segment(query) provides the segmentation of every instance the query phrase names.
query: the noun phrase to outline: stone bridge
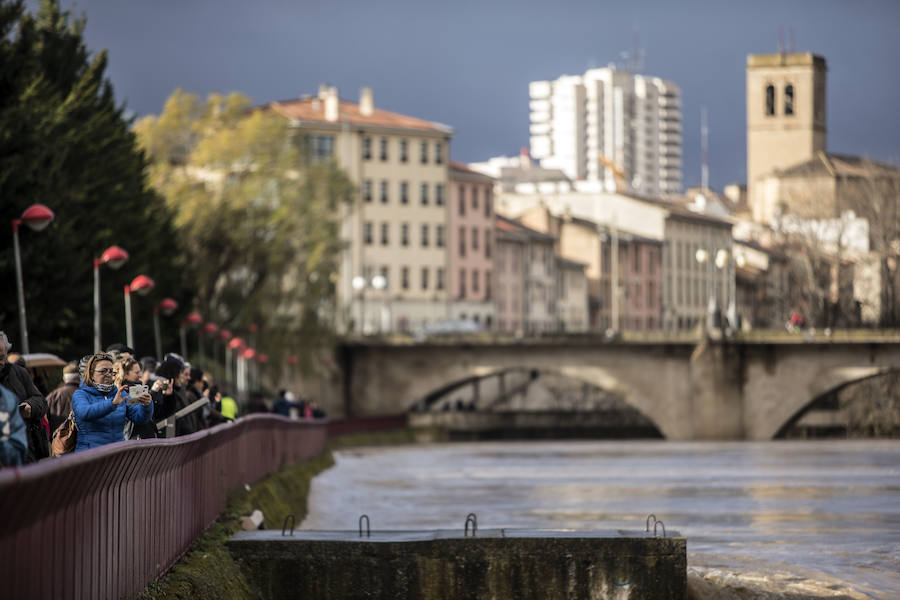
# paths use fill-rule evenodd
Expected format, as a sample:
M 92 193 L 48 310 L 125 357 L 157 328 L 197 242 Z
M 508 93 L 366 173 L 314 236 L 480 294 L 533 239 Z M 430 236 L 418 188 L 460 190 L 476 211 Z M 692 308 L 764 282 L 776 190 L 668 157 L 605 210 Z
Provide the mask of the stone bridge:
M 813 341 L 796 338 L 765 340 L 704 340 L 607 341 L 600 337 L 575 336 L 521 340 L 463 339 L 420 342 L 367 339 L 343 340 L 336 350 L 341 371 L 344 412 L 350 416 L 396 413 L 413 409 L 440 390 L 452 389 L 456 383 L 513 369 L 531 369 L 568 376 L 620 394 L 626 402 L 648 417 L 668 440 L 731 439 L 769 440 L 820 396 L 852 383 L 900 369 L 900 336 Z

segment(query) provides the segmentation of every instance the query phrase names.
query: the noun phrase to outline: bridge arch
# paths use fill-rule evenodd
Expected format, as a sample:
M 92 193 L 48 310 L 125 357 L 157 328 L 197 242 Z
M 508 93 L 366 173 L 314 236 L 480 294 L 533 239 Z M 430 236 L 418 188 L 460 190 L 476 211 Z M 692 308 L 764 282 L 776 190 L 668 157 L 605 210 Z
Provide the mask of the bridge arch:
M 778 428 L 772 437 L 782 437 L 788 429 L 802 417 L 810 408 L 814 404 L 824 396 L 840 391 L 852 385 L 900 371 L 900 366 L 895 367 L 874 367 L 856 368 L 851 371 L 846 368 L 839 369 L 837 373 L 832 374 L 834 379 L 845 379 L 820 393 L 813 390 L 814 396 L 788 404 L 786 408 L 798 407 Z M 825 387 L 826 383 L 814 386 L 814 390 Z

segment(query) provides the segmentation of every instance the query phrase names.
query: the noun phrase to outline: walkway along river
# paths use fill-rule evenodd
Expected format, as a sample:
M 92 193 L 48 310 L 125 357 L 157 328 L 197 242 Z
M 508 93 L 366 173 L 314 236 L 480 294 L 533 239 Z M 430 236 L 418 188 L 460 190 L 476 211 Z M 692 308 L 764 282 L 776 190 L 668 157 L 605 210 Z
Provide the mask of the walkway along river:
M 687 538 L 689 572 L 719 586 L 750 586 L 777 593 L 888 599 L 900 598 L 900 441 L 867 441 L 679 443 L 661 441 L 468 443 L 357 449 L 336 453 L 337 466 L 314 479 L 304 529 L 353 529 L 362 512 L 371 516 L 373 529 L 427 529 L 460 527 L 468 512 L 477 512 L 480 527 L 600 529 L 642 529 L 650 512 Z

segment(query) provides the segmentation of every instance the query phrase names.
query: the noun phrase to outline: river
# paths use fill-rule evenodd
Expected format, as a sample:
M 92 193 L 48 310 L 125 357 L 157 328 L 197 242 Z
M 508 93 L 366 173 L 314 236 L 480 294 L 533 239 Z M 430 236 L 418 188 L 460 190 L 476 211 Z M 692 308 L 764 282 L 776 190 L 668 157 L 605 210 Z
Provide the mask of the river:
M 643 530 L 650 512 L 688 540 L 688 565 L 693 589 L 721 590 L 749 588 L 774 597 L 830 597 L 900 599 L 900 440 L 829 441 L 725 442 L 607 441 L 460 443 L 353 449 L 336 453 L 336 465 L 313 480 L 305 529 L 356 529 L 359 514 L 369 514 L 373 529 L 462 529 L 467 512 L 476 512 L 481 528 L 608 529 Z

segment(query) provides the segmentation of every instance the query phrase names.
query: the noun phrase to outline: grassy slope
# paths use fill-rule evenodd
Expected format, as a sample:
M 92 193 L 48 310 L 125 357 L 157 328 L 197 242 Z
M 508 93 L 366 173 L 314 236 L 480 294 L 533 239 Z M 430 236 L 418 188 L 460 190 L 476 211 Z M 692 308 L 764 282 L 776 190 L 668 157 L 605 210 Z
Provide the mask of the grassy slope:
M 317 457 L 283 469 L 252 487 L 249 492 L 242 490 L 230 496 L 226 510 L 214 524 L 194 542 L 187 554 L 163 578 L 150 584 L 141 596 L 142 600 L 176 599 L 181 600 L 210 600 L 255 599 L 254 594 L 224 544 L 240 527 L 240 516 L 248 514 L 258 507 L 265 516 L 264 528 L 280 529 L 286 516 L 293 513 L 298 525 L 306 515 L 306 507 L 311 479 L 334 464 L 331 450 L 353 446 L 398 444 L 412 442 L 412 434 L 407 430 L 387 432 L 344 436 L 331 441 L 325 451 Z

